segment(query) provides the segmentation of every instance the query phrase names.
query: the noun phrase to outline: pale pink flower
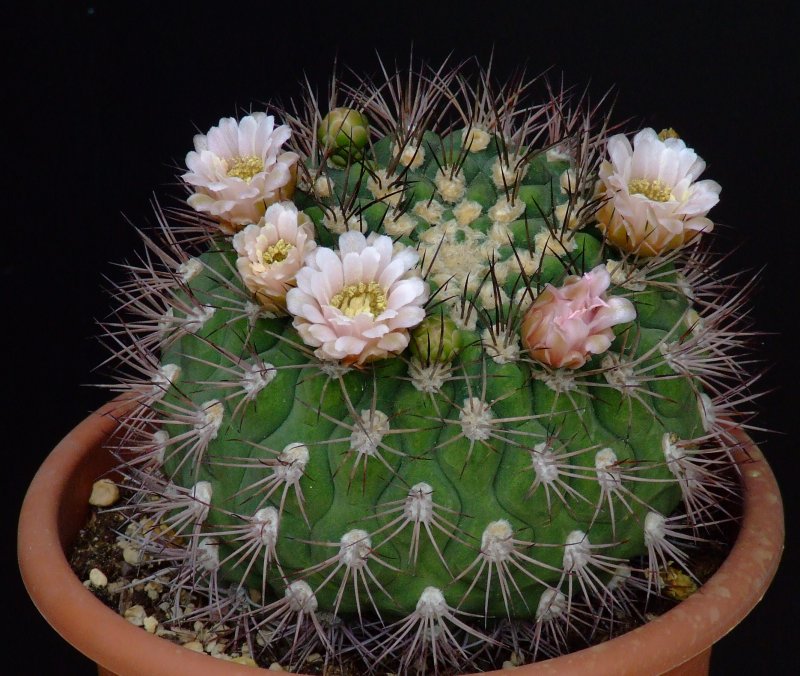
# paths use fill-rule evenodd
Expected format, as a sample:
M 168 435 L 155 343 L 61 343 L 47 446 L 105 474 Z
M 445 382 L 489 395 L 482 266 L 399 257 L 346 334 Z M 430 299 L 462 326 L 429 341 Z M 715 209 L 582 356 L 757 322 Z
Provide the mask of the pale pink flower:
M 295 181 L 297 154 L 283 151 L 282 147 L 292 133 L 287 125 L 275 126 L 274 117 L 259 111 L 240 119 L 224 118 L 204 136 L 199 134 L 194 137 L 195 150 L 187 153 L 186 162 L 189 171 L 181 177 L 197 191 L 188 198 L 188 204 L 198 211 L 210 214 L 220 220 L 222 229 L 227 232 L 236 231 L 246 224 L 258 222 L 269 204 L 292 197 Z
M 523 343 L 535 360 L 555 368 L 581 368 L 592 354 L 600 354 L 608 350 L 614 338 L 612 326 L 632 321 L 636 316 L 635 308 L 629 300 L 619 297 L 606 298 L 605 293 L 610 283 L 610 276 L 604 265 L 600 265 L 581 276 L 569 276 L 560 288 L 548 284 L 535 300 L 525 315 L 521 329 Z
M 681 246 L 695 239 L 699 234 L 713 230 L 713 223 L 705 215 L 719 201 L 720 185 L 712 180 L 696 180 L 706 167 L 705 162 L 681 139 L 668 137 L 662 140 L 653 129 L 647 128 L 638 132 L 633 139 L 633 147 L 624 135 L 615 135 L 608 140 L 609 161 L 603 162 L 599 171 L 602 188 L 607 200 L 598 212 L 599 225 L 610 241 L 621 249 L 643 256 L 652 256 Z
M 394 253 L 391 238 L 373 233 L 366 237 L 355 230 L 340 235 L 338 251 L 319 247 L 306 258 L 306 265 L 297 274 L 296 287 L 287 293 L 286 301 L 288 310 L 294 317 L 294 325 L 305 343 L 316 348 L 317 357 L 324 360 L 338 360 L 350 364 L 361 364 L 401 352 L 409 343 L 409 329 L 420 323 L 425 317 L 423 305 L 428 297 L 428 286 L 414 269 L 418 259 L 418 253 L 409 247 Z
M 246 287 L 254 294 L 261 305 L 271 312 L 280 313 L 285 312 L 285 297 L 288 290 L 295 285 L 295 276 L 304 263 L 305 257 L 316 248 L 313 226 L 309 217 L 304 213 L 300 213 L 292 202 L 282 202 L 270 205 L 259 223 L 248 225 L 233 237 L 233 246 L 238 255 L 236 265 Z

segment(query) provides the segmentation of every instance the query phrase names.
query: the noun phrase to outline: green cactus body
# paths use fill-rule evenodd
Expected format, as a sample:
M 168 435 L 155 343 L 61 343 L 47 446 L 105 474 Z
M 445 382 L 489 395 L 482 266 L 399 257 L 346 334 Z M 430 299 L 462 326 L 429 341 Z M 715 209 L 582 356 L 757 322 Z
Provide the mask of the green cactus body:
M 154 503 L 197 559 L 198 541 L 218 545 L 218 560 L 205 567 L 235 587 L 261 591 L 258 606 L 280 631 L 291 613 L 331 613 L 362 628 L 377 618 L 381 624 L 373 659 L 402 649 L 404 633 L 392 644 L 391 623 L 478 617 L 479 621 L 458 631 L 503 639 L 489 624 L 503 619 L 547 623 L 560 614 L 549 610 L 555 603 L 614 611 L 614 577 L 635 557 L 650 557 L 641 585 L 654 588 L 666 556 L 684 565 L 683 553 L 667 542 L 672 515 L 682 502 L 693 528 L 726 483 L 713 477 L 698 450 L 727 458 L 725 429 L 714 416 L 723 376 L 718 373 L 720 342 L 732 343 L 697 274 L 703 259 L 685 255 L 638 256 L 612 247 L 596 214 L 608 197 L 595 189 L 597 140 L 585 131 L 551 130 L 542 142 L 542 126 L 522 124 L 523 133 L 511 133 L 491 106 L 465 105 L 461 126 L 442 123 L 448 105 L 440 92 L 454 83 L 444 77 L 427 90 L 430 109 L 394 114 L 373 89 L 354 95 L 347 108 L 292 115 L 299 164 L 294 204 L 309 220 L 316 246 L 335 250 L 347 230 L 391 238 L 394 250 L 415 249 L 419 258 L 414 273 L 426 283 L 425 319 L 408 330 L 407 348 L 366 359 L 328 359 L 304 339 L 293 316 L 291 280 L 265 302 L 242 273 L 233 240 L 202 225 L 203 243 L 161 255 L 170 270 L 135 303 L 151 306 L 152 336 L 140 351 L 145 378 L 128 386 L 143 399 L 129 425 L 135 435 L 158 435 L 164 483 Z M 532 310 L 600 270 L 612 284 L 592 308 L 622 308 L 606 343 L 567 364 L 541 358 L 556 348 L 531 342 Z M 377 285 L 345 286 L 329 301 L 340 313 L 378 315 L 392 301 Z M 268 267 L 294 254 L 288 239 L 273 242 L 256 264 Z M 700 320 L 694 308 L 713 310 Z

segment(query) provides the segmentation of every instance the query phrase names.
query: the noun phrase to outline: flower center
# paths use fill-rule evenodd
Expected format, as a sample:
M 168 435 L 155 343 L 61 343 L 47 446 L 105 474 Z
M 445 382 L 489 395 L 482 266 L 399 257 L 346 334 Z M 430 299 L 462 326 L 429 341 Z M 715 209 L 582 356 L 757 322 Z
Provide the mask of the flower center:
M 255 175 L 264 170 L 264 165 L 261 157 L 250 155 L 252 156 L 246 156 L 234 158 L 229 161 L 229 168 L 227 172 L 228 176 L 239 178 L 247 182 L 249 182 Z
M 330 305 L 340 310 L 346 316 L 353 317 L 361 313 L 368 313 L 374 316 L 378 315 L 387 308 L 387 296 L 379 284 L 375 282 L 366 283 L 361 282 L 357 284 L 347 286 L 331 298 Z
M 671 200 L 671 188 L 665 183 L 657 179 L 651 180 L 643 178 L 631 180 L 628 186 L 629 194 L 640 194 L 651 200 L 659 202 L 665 202 Z
M 262 256 L 263 264 L 268 265 L 281 262 L 285 260 L 292 249 L 295 248 L 293 244 L 287 242 L 283 239 L 279 239 L 276 243 L 270 246 L 263 252 Z

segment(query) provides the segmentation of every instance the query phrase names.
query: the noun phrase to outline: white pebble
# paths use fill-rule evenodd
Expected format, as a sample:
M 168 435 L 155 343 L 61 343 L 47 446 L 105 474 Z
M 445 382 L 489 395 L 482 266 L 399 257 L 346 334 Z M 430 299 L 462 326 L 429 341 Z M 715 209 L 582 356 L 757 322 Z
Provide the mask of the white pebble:
M 92 568 L 89 574 L 89 580 L 91 584 L 95 587 L 100 588 L 106 587 L 108 580 L 106 575 L 100 570 L 96 568 Z
M 100 479 L 94 483 L 89 500 L 89 504 L 100 507 L 107 507 L 116 503 L 120 496 L 119 489 L 115 483 L 108 479 Z
M 143 622 L 144 629 L 149 633 L 154 634 L 158 626 L 158 620 L 153 616 L 147 616 Z

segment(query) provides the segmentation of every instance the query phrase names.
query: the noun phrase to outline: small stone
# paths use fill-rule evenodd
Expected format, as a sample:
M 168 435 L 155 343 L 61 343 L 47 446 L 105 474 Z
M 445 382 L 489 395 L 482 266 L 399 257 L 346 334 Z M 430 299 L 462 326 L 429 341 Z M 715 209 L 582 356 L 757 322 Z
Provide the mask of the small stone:
M 97 568 L 92 568 L 89 574 L 89 580 L 92 586 L 99 588 L 103 588 L 107 586 L 108 582 L 107 576 L 103 572 Z
M 317 652 L 309 654 L 305 661 L 309 664 L 314 664 L 322 662 L 323 658 L 321 654 Z
M 285 671 L 283 667 L 278 663 L 277 662 L 273 662 L 269 667 L 270 672 L 271 671 L 276 671 L 281 672 Z
M 512 669 L 518 667 L 512 661 L 508 660 L 507 660 L 503 662 L 502 668 L 505 669 Z
M 100 479 L 93 484 L 92 490 L 89 499 L 89 504 L 94 506 L 103 507 L 107 507 L 113 505 L 119 500 L 120 494 L 117 485 L 112 481 L 108 479 Z
M 145 630 L 149 633 L 154 634 L 158 626 L 158 620 L 153 616 L 146 616 L 143 622 L 143 626 Z
M 146 613 L 142 605 L 134 605 L 124 611 L 124 616 L 127 621 L 136 626 L 143 626 L 146 617 Z
M 189 641 L 191 642 L 183 643 L 183 647 L 196 652 L 200 653 L 204 652 L 202 643 L 198 641 Z
M 248 666 L 257 667 L 257 663 L 255 661 L 252 657 L 244 656 L 239 656 L 241 657 L 236 657 L 231 660 L 232 662 Z
M 123 557 L 126 563 L 133 565 L 138 565 L 141 561 L 141 555 L 140 551 L 131 547 L 125 547 L 123 550 Z

